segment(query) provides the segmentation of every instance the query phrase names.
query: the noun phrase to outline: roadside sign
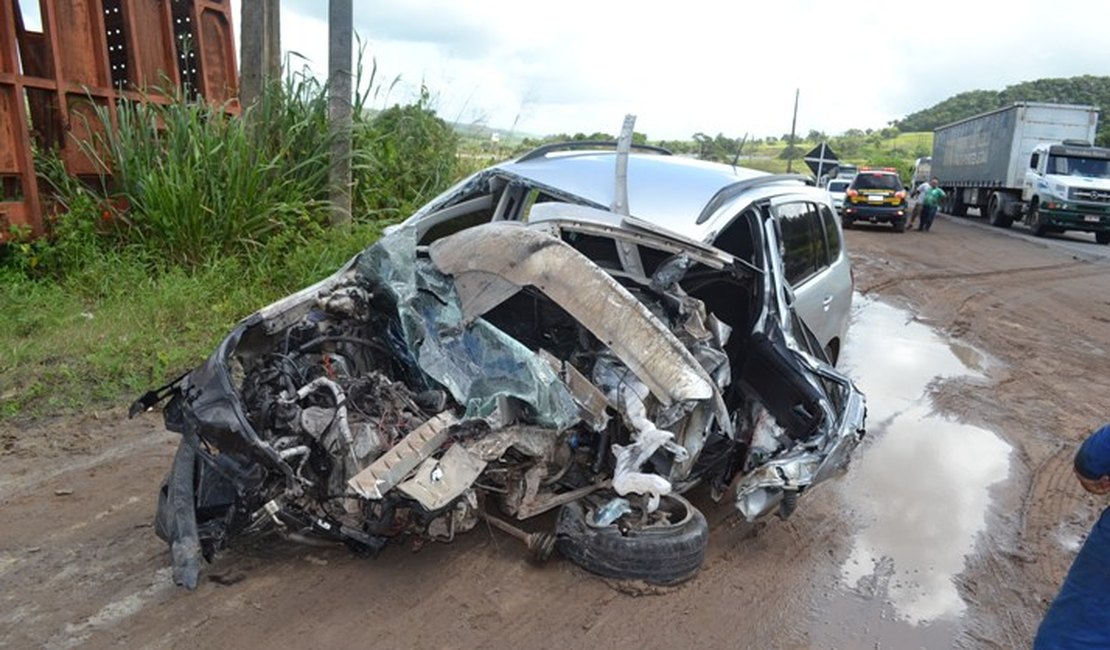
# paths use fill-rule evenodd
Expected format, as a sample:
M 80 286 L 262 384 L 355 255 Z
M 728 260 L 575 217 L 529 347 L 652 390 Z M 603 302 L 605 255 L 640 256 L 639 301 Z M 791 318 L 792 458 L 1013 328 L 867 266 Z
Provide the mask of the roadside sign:
M 838 157 L 826 143 L 823 142 L 806 154 L 803 159 L 806 164 L 814 173 L 819 184 L 822 176 L 833 169 L 839 161 Z

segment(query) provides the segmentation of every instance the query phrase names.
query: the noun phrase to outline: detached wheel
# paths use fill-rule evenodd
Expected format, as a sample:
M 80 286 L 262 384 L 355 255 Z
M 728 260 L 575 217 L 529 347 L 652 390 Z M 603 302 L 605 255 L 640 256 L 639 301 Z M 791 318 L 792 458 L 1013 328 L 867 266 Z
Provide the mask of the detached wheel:
M 594 526 L 596 508 L 580 500 L 563 506 L 557 519 L 557 550 L 577 565 L 593 573 L 607 577 L 626 580 L 638 580 L 657 585 L 673 585 L 687 580 L 695 575 L 703 563 L 708 540 L 708 525 L 703 514 L 682 497 L 672 495 L 661 498 L 660 506 L 647 525 L 643 525 L 641 512 L 635 510 L 607 526 Z
M 1110 231 L 1101 231 L 1095 233 L 1096 242 L 1099 244 L 1104 245 L 1110 244 Z

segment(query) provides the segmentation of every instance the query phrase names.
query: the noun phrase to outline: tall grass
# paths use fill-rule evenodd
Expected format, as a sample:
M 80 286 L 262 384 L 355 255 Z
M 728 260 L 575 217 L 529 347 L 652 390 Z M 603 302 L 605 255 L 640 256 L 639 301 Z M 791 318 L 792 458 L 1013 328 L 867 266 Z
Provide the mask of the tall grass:
M 271 116 L 278 116 L 276 136 L 248 128 L 248 122 L 207 104 L 178 101 L 168 105 L 123 101 L 115 108 L 117 128 L 113 128 L 106 108 L 98 109 L 99 126 L 89 129 L 95 137 L 81 143 L 84 151 L 112 181 L 104 186 L 116 238 L 137 247 L 166 266 L 197 267 L 223 257 L 247 257 L 261 249 L 269 239 L 290 229 L 312 235 L 326 200 L 328 155 L 326 123 L 321 124 L 317 99 L 289 81 L 284 89 L 270 88 L 258 125 Z
M 198 363 L 235 321 L 266 304 L 328 274 L 379 236 L 382 226 L 406 215 L 456 179 L 456 135 L 430 108 L 427 92 L 410 105 L 371 110 L 377 68 L 359 65 L 353 137 L 353 224 L 341 229 L 328 228 L 329 137 L 326 87 L 307 71 L 293 74 L 265 90 L 261 101 L 239 117 L 218 108 L 179 100 L 167 104 L 123 102 L 115 106 L 115 123 L 103 108 L 86 131 L 97 135 L 81 146 L 106 175 L 92 184 L 69 177 L 55 154 L 40 151 L 38 164 L 45 192 L 58 209 L 46 237 L 33 240 L 17 238 L 0 249 L 0 419 L 118 402 Z

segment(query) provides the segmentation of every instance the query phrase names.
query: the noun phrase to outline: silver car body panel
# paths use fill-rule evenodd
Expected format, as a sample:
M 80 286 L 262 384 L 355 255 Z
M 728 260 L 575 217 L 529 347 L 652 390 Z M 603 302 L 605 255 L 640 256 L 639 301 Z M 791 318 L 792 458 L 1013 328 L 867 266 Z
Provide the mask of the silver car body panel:
M 678 401 L 710 399 L 714 393 L 713 382 L 686 348 L 645 306 L 608 274 L 563 242 L 545 233 L 506 223 L 492 223 L 467 229 L 435 243 L 430 247 L 430 257 L 440 270 L 459 279 L 475 272 L 505 280 L 517 287 L 534 286 L 563 308 L 616 354 L 648 387 L 664 405 Z M 499 292 L 504 285 L 498 284 L 495 290 Z M 497 293 L 506 299 L 511 296 Z

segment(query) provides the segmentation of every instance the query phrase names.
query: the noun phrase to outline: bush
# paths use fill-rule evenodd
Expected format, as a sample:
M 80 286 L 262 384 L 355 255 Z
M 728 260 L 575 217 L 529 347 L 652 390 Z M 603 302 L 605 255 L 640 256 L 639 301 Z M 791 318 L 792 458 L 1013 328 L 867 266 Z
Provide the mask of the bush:
M 407 106 L 395 105 L 381 112 L 355 132 L 355 147 L 370 153 L 361 169 L 354 175 L 353 210 L 357 219 L 376 218 L 393 219 L 406 216 L 445 187 L 456 177 L 459 137 L 451 127 L 430 109 L 428 91 L 424 89 L 418 102 Z

